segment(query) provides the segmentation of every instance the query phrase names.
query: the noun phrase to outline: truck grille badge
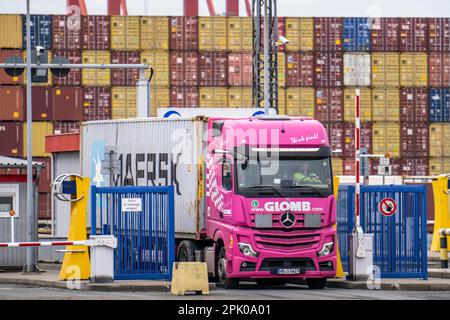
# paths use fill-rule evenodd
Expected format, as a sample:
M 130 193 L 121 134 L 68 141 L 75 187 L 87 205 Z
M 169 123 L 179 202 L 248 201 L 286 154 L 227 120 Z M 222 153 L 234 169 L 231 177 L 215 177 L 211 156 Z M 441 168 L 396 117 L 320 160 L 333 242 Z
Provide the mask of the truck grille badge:
M 281 215 L 280 219 L 280 223 L 285 227 L 288 228 L 292 227 L 295 223 L 295 216 L 293 213 L 289 212 L 285 212 Z

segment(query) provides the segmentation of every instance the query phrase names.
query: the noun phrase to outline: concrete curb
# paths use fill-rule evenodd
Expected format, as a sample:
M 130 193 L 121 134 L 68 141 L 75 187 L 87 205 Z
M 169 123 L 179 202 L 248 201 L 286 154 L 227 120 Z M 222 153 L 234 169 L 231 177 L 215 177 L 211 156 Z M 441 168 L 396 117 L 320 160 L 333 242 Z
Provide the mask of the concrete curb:
M 442 281 L 435 282 L 427 280 L 422 280 L 399 282 L 401 281 L 393 282 L 381 282 L 379 289 L 369 289 L 366 282 L 342 280 L 343 279 L 329 279 L 327 283 L 327 287 L 332 288 L 348 289 L 359 290 L 381 290 L 412 291 L 450 291 L 450 282 L 440 282 Z

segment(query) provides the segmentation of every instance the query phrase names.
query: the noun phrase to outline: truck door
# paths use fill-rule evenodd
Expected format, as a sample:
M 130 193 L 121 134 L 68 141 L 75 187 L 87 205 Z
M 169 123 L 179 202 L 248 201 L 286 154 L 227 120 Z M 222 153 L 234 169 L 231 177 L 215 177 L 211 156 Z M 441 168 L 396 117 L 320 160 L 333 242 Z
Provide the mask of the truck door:
M 207 211 L 210 218 L 221 220 L 228 215 L 231 215 L 231 204 L 233 185 L 232 158 L 227 155 L 221 155 L 214 158 L 213 162 L 209 162 L 207 177 Z

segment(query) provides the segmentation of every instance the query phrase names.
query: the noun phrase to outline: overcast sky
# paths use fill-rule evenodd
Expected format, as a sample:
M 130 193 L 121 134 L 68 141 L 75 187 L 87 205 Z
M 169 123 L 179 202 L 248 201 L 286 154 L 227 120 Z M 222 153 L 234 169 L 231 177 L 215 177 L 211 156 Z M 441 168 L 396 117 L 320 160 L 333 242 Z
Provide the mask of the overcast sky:
M 396 16 L 443 17 L 450 17 L 450 0 L 278 0 L 278 16 L 285 16 Z M 183 0 L 127 0 L 128 15 L 183 15 Z M 31 0 L 31 13 L 44 14 L 61 14 L 65 13 L 66 0 Z M 0 13 L 25 13 L 26 0 L 0 0 Z M 106 0 L 85 0 L 89 14 L 106 14 Z M 214 0 L 215 8 L 218 13 L 223 13 L 225 9 L 225 0 Z M 206 0 L 199 0 L 200 6 L 200 15 L 208 15 Z M 240 0 L 240 14 L 245 15 L 244 0 Z

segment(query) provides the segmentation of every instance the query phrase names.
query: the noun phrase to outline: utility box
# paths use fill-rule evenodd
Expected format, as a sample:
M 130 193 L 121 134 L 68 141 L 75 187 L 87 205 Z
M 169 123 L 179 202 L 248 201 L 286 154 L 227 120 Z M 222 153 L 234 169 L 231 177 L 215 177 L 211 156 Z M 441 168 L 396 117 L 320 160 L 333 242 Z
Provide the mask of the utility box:
M 360 281 L 365 281 L 372 276 L 370 273 L 373 272 L 373 234 L 355 233 L 349 234 L 350 247 L 349 276 L 351 280 Z

